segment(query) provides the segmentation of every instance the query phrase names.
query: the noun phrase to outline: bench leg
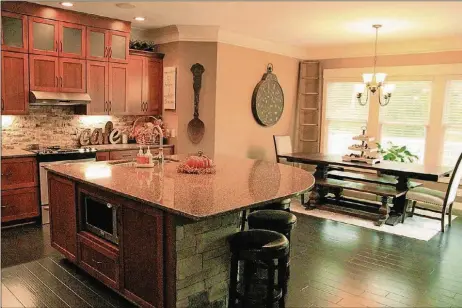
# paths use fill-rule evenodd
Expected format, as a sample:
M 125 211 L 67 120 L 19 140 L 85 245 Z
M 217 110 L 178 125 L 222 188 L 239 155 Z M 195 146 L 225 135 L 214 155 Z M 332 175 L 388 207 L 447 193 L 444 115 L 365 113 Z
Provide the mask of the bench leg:
M 382 226 L 388 218 L 389 217 L 390 209 L 388 203 L 388 197 L 382 196 L 381 199 L 381 205 L 378 212 L 379 216 L 378 220 L 375 222 L 373 223 L 377 226 Z

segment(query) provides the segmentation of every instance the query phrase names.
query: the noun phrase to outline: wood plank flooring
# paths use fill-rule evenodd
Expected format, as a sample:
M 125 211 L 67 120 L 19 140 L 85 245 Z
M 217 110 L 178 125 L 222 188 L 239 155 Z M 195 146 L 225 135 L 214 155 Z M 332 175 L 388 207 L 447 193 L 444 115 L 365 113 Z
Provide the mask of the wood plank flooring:
M 436 235 L 431 241 L 425 242 L 318 218 L 298 215 L 298 223 L 292 235 L 291 279 L 289 283 L 288 308 L 328 307 L 462 307 L 462 218 L 457 218 L 447 233 Z M 65 260 L 49 246 L 49 228 L 31 226 L 2 231 L 2 307 L 134 307 L 133 305 Z

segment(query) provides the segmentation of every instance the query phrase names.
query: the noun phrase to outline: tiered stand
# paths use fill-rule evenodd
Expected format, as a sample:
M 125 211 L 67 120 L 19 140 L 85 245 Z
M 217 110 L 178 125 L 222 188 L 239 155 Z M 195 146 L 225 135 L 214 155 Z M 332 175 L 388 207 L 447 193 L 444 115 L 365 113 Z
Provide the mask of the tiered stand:
M 380 162 L 381 160 L 380 158 L 372 156 L 372 154 L 377 152 L 377 148 L 370 148 L 368 144 L 372 142 L 376 139 L 374 137 L 366 135 L 366 131 L 364 128 L 362 135 L 356 136 L 352 140 L 361 141 L 360 145 L 356 144 L 347 148 L 352 151 L 360 152 L 360 154 L 351 154 L 342 156 L 342 161 L 354 162 L 358 162 L 370 164 L 375 164 Z

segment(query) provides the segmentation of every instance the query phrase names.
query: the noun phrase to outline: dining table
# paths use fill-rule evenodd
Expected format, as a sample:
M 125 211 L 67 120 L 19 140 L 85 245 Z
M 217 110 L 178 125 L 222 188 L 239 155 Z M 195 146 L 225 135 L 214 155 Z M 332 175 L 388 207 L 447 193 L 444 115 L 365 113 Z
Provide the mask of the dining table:
M 383 160 L 375 164 L 369 164 L 361 162 L 357 162 L 343 161 L 341 155 L 314 153 L 295 152 L 295 153 L 278 154 L 278 158 L 286 159 L 288 162 L 315 165 L 316 169 L 314 175 L 316 182 L 322 181 L 328 178 L 330 170 L 337 168 L 346 169 L 355 168 L 352 170 L 376 171 L 379 175 L 392 176 L 397 180 L 392 185 L 399 191 L 405 192 L 394 198 L 392 207 L 385 223 L 388 225 L 394 225 L 405 220 L 406 198 L 406 192 L 413 187 L 412 179 L 436 182 L 442 178 L 450 175 L 454 168 L 449 166 L 440 166 L 428 164 L 408 163 Z M 314 192 L 318 188 L 315 183 Z

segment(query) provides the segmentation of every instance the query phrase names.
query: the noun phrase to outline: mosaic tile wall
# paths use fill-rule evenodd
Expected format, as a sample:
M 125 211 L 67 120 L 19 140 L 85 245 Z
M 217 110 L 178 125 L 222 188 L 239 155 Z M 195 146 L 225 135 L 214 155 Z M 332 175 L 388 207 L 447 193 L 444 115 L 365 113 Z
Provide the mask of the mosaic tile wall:
M 75 115 L 72 107 L 55 107 L 51 106 L 35 107 L 30 106 L 30 115 L 18 116 L 2 116 L 2 146 L 14 146 L 18 148 L 24 148 L 29 144 L 34 143 L 38 143 L 42 146 L 58 145 L 62 146 L 73 147 L 79 146 L 79 138 L 81 131 L 87 128 L 104 128 L 106 121 L 113 121 L 114 127 L 125 131 L 130 129 L 137 116 L 87 116 Z

